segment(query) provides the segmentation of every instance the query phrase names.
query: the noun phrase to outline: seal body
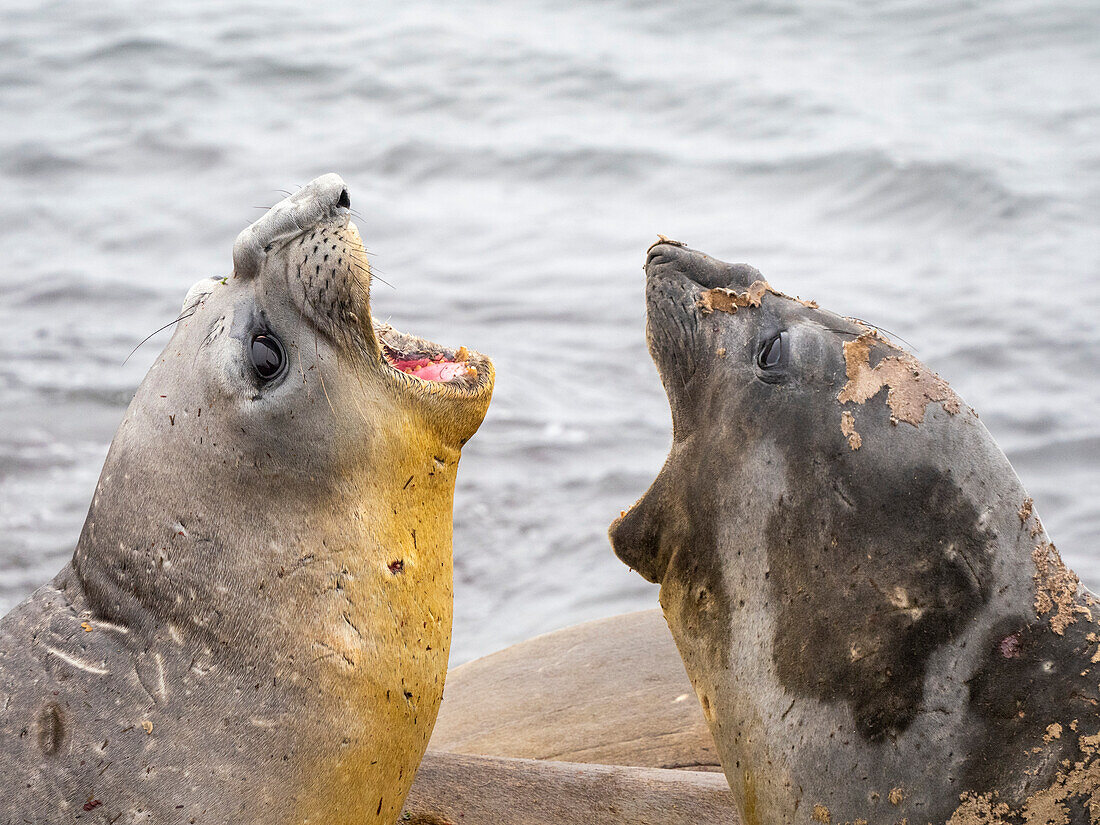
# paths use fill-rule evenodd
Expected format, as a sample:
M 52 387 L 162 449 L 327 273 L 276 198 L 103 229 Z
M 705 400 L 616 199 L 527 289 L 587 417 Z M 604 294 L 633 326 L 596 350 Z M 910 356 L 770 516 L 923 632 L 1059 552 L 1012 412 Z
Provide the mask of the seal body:
M 492 365 L 475 353 L 450 351 L 374 323 L 369 310 L 370 273 L 342 180 L 327 174 L 276 206 L 236 241 L 233 275 L 199 282 L 189 293 L 174 336 L 138 389 L 112 444 L 71 564 L 0 621 L 0 774 L 6 822 L 291 823 L 393 823 L 430 735 L 442 693 L 450 637 L 452 496 L 458 454 L 484 416 L 492 385 Z M 435 380 L 414 378 L 406 364 L 430 362 Z
M 662 615 L 656 609 L 596 620 L 545 634 L 452 669 L 448 674 L 447 689 L 430 744 L 430 750 L 464 754 L 652 768 L 720 771 L 714 744 Z
M 596 620 L 540 636 L 452 669 L 433 736 L 408 798 L 402 820 L 421 825 L 438 825 L 442 822 L 505 823 L 523 825 L 735 825 L 738 821 L 729 789 L 717 763 L 714 745 L 661 612 L 653 610 Z
M 980 421 L 943 380 L 872 328 L 775 291 L 753 267 L 726 264 L 671 241 L 652 246 L 647 263 L 647 338 L 673 413 L 673 443 L 666 464 L 644 497 L 610 527 L 616 555 L 661 588 L 660 601 L 716 742 L 721 762 L 746 824 L 779 822 L 949 823 L 1100 822 L 1100 606 L 1059 559 L 1015 473 Z

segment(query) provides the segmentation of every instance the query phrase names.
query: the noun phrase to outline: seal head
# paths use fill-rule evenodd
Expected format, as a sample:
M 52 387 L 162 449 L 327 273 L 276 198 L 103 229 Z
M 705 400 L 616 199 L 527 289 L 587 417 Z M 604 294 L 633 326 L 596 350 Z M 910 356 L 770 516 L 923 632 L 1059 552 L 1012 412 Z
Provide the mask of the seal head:
M 963 794 L 1022 812 L 1034 796 L 1060 786 L 1057 804 L 1072 806 L 1091 795 L 1065 791 L 1066 772 L 1058 759 L 1093 759 L 1098 679 L 1091 677 L 1091 596 L 1060 562 L 1014 472 L 979 420 L 942 379 L 875 329 L 774 290 L 754 267 L 728 264 L 664 239 L 649 250 L 647 265 L 647 341 L 673 410 L 673 442 L 665 465 L 644 497 L 610 527 L 610 539 L 618 557 L 661 587 L 660 601 L 703 707 L 746 823 L 792 821 L 795 814 L 825 821 L 948 821 Z M 1013 633 L 1034 641 L 1022 681 L 1018 662 L 995 652 Z M 1046 725 L 1074 723 L 1084 735 L 1045 741 Z M 1030 698 L 1041 689 L 1048 703 L 1043 710 Z
M 373 321 L 370 310 L 371 270 L 350 213 L 349 189 L 337 175 L 325 175 L 280 203 L 238 237 L 230 276 L 202 280 L 190 290 L 171 340 L 140 386 L 111 445 L 71 566 L 3 620 L 0 672 L 7 798 L 33 820 L 58 821 L 76 800 L 106 821 L 391 823 L 396 819 L 431 731 L 442 693 L 451 631 L 453 486 L 461 449 L 485 415 L 493 384 L 492 364 L 475 352 L 436 345 Z M 14 735 L 37 719 L 39 738 Z

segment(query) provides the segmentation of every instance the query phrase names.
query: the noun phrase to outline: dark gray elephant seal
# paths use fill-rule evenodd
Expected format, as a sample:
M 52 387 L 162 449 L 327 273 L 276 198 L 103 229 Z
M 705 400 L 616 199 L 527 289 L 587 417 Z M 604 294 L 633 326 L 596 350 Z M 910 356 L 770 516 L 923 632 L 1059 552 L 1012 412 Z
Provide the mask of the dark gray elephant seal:
M 487 359 L 464 350 L 453 352 L 373 323 L 369 307 L 370 273 L 341 178 L 327 174 L 280 203 L 238 237 L 231 277 L 201 281 L 190 292 L 172 339 L 137 391 L 112 444 L 71 564 L 0 621 L 0 790 L 6 823 L 385 823 L 395 821 L 427 743 L 442 694 L 450 637 L 452 495 L 460 448 L 479 426 L 490 398 L 494 373 Z
M 775 292 L 749 265 L 729 265 L 669 241 L 652 246 L 647 261 L 648 344 L 668 395 L 673 417 L 673 443 L 666 464 L 645 496 L 610 528 L 616 555 L 653 582 L 709 724 L 745 824 L 798 823 L 1083 823 L 1100 821 L 1100 606 L 1057 555 L 1013 469 L 981 423 L 938 376 L 869 327 Z

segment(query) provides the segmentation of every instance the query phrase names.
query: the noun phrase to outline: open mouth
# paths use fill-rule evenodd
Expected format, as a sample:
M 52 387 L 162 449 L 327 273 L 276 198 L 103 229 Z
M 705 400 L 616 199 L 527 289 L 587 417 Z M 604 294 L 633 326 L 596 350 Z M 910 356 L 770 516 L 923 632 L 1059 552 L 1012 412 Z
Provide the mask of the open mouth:
M 450 349 L 418 337 L 400 332 L 387 324 L 375 322 L 374 328 L 385 362 L 397 372 L 425 382 L 445 384 L 466 389 L 474 389 L 480 382 L 479 366 L 483 359 L 465 348 Z

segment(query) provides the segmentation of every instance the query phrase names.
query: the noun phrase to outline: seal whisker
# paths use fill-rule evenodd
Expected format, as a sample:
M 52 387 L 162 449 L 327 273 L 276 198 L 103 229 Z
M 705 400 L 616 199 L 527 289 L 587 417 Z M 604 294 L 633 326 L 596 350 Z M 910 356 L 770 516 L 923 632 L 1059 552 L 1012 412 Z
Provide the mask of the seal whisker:
M 851 319 L 856 322 L 867 326 L 884 333 L 899 340 L 915 352 L 920 350 L 918 348 L 899 335 L 887 329 L 867 321 L 866 320 L 851 316 Z
M 359 251 L 353 251 L 350 262 L 353 266 L 364 272 L 373 279 L 378 280 L 392 289 L 397 290 L 393 284 L 381 277 L 378 270 L 368 262 L 362 262 L 358 259 Z
M 323 393 L 334 417 L 336 416 L 336 411 L 327 392 L 324 379 L 323 370 L 319 368 L 317 372 L 319 378 Z M 320 359 L 318 338 L 318 331 L 314 326 L 315 350 L 316 363 L 320 363 Z M 333 333 L 330 330 L 330 335 Z M 329 318 L 331 327 L 331 320 Z
M 168 328 L 181 321 L 191 317 L 197 310 L 197 306 L 188 313 L 181 315 L 171 322 L 164 325 L 151 333 L 135 346 L 121 364 L 125 365 L 129 359 L 140 347 L 158 333 Z
M 299 371 L 304 385 L 306 384 L 305 378 L 306 378 L 302 357 L 302 348 L 299 340 L 296 344 L 295 348 L 298 356 Z M 300 313 L 299 316 L 300 325 L 304 319 L 305 309 L 305 305 L 307 300 L 305 286 L 302 282 L 302 300 L 299 304 Z M 307 386 L 307 397 L 308 395 L 308 384 Z

